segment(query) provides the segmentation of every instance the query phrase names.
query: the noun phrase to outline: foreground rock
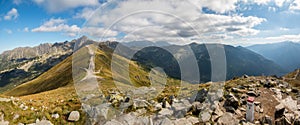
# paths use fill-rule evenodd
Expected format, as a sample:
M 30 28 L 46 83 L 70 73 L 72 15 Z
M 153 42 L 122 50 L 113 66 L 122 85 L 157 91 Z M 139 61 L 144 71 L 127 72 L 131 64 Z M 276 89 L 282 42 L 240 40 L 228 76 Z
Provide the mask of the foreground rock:
M 68 119 L 68 121 L 75 121 L 75 122 L 79 120 L 80 118 L 80 113 L 77 111 L 72 111 L 69 116 Z

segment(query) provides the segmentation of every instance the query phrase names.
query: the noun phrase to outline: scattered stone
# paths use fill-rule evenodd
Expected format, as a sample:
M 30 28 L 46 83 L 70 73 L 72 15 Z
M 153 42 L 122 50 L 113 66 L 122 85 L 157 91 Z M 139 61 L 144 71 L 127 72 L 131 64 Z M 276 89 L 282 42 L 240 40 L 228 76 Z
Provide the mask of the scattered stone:
M 50 121 L 46 120 L 43 120 L 36 122 L 35 125 L 53 125 Z
M 250 91 L 246 93 L 248 94 L 246 95 L 250 96 L 257 97 L 257 95 L 254 91 Z
M 217 124 L 220 125 L 239 125 L 239 121 L 234 117 L 232 113 L 227 113 L 229 112 L 225 113 L 218 119 Z
M 174 125 L 174 124 L 170 119 L 166 118 L 163 119 L 163 120 L 155 122 L 154 125 Z
M 257 106 L 261 104 L 261 102 L 254 101 L 256 102 L 253 103 Z
M 80 113 L 77 111 L 72 111 L 69 116 L 68 119 L 68 121 L 74 121 L 75 122 L 79 120 L 80 118 Z
M 187 119 L 190 123 L 194 125 L 199 122 L 199 119 L 195 117 L 188 117 Z
M 57 114 L 52 114 L 51 117 L 55 119 L 58 119 L 59 118 L 59 114 L 55 113 Z
M 107 122 L 103 125 L 124 125 L 122 123 L 114 119 L 112 120 Z
M 259 111 L 259 113 L 263 113 L 264 111 L 262 107 Z
M 164 108 L 160 111 L 159 112 L 158 114 L 163 117 L 171 117 L 173 114 L 173 110 L 168 109 Z
M 0 121 L 0 125 L 9 125 L 9 122 L 7 121 Z
M 0 98 L 0 102 L 8 102 L 12 100 L 10 99 L 4 98 Z
M 15 114 L 13 118 L 13 120 L 15 120 L 19 118 L 21 116 L 19 114 Z
M 154 108 L 156 112 L 157 111 L 162 109 L 162 105 L 159 103 L 157 103 Z
M 242 107 L 238 109 L 240 109 L 240 111 L 246 112 L 246 109 Z
M 207 109 L 203 110 L 205 111 L 200 112 L 199 116 L 200 122 L 204 123 L 208 122 L 211 118 L 211 111 Z

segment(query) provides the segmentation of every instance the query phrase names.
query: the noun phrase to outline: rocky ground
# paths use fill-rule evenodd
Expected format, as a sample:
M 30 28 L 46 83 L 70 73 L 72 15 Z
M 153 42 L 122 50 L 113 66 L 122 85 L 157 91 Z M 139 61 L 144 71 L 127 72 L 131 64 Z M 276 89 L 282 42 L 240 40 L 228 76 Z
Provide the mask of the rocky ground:
M 32 121 L 25 124 L 47 125 L 64 123 L 54 119 L 66 120 L 65 124 L 79 124 L 78 121 L 83 121 L 87 124 L 123 125 L 184 125 L 211 124 L 228 125 L 241 124 L 250 125 L 255 124 L 300 125 L 300 102 L 299 89 L 292 86 L 287 82 L 280 78 L 272 77 L 251 77 L 245 76 L 228 81 L 225 83 L 210 83 L 199 85 L 199 89 L 192 95 L 184 96 L 180 94 L 169 94 L 161 95 L 156 98 L 146 98 L 157 89 L 149 87 L 142 87 L 138 89 L 129 91 L 133 94 L 130 95 L 116 91 L 112 91 L 107 95 L 100 95 L 90 94 L 81 100 L 81 108 L 70 109 L 64 112 L 52 112 L 45 116 L 40 115 Z M 13 97 L 9 98 L 0 98 L 0 102 L 4 106 L 8 106 L 12 105 L 20 110 L 30 110 L 36 112 L 41 112 L 45 110 L 49 112 L 56 106 L 42 107 L 44 105 L 34 106 L 30 103 L 24 103 L 25 98 L 18 98 Z M 0 114 L 0 125 L 17 124 L 14 120 L 22 118 L 22 114 L 13 113 L 8 114 L 2 106 Z M 255 97 L 255 118 L 253 122 L 246 121 L 245 117 L 247 108 L 246 105 L 248 96 Z M 103 103 L 91 103 L 97 99 L 101 99 Z M 83 111 L 86 111 L 87 118 L 84 118 Z M 61 100 L 64 105 L 70 105 L 70 103 L 65 103 Z M 181 88 L 184 90 L 190 88 Z M 31 101 L 35 102 L 39 99 Z M 72 103 L 78 103 L 77 101 Z
M 230 125 L 239 124 L 243 124 L 247 125 L 256 124 L 296 125 L 300 124 L 299 111 L 300 106 L 298 103 L 300 100 L 298 97 L 299 92 L 297 88 L 293 87 L 282 79 L 274 77 L 250 77 L 246 75 L 241 78 L 234 79 L 226 82 L 224 87 L 217 86 L 223 83 L 207 83 L 205 88 L 202 84 L 202 88 L 194 95 L 186 97 L 179 97 L 179 95 L 170 95 L 159 99 L 149 100 L 141 98 L 136 98 L 132 99 L 116 92 L 112 92 L 109 97 L 106 98 L 107 102 L 97 108 L 93 111 L 91 107 L 84 109 L 91 109 L 87 112 L 96 112 L 101 111 L 97 113 L 90 113 L 91 123 L 92 124 L 121 125 L 126 124 L 130 125 L 134 124 L 161 125 L 177 125 L 210 124 Z M 254 106 L 255 104 L 255 118 L 253 122 L 246 121 L 247 97 L 255 97 Z M 150 91 L 141 91 L 145 94 L 150 93 Z M 99 110 L 104 108 L 105 106 L 106 110 Z

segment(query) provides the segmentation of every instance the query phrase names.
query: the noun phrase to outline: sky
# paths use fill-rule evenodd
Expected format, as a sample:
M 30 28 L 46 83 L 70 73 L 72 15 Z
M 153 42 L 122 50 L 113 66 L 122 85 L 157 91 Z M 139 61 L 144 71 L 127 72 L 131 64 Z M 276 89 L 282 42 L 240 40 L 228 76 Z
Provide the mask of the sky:
M 176 44 L 185 44 L 193 42 L 202 43 L 221 43 L 225 44 L 247 46 L 247 45 L 290 41 L 298 42 L 300 38 L 300 0 L 186 0 L 184 1 L 170 0 L 72 0 L 2 0 L 0 3 L 0 53 L 17 47 L 34 46 L 44 43 L 49 43 L 69 41 L 85 35 L 92 39 L 101 41 L 108 40 L 114 40 L 122 42 L 146 40 L 151 41 L 165 41 Z

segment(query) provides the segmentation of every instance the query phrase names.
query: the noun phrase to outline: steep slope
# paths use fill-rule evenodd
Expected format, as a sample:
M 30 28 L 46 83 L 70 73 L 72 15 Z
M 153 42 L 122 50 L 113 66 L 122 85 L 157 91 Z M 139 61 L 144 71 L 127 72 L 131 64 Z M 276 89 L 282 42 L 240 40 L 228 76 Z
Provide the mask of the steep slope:
M 25 82 L 32 80 L 48 70 L 61 62 L 71 55 L 75 46 L 79 48 L 85 44 L 95 43 L 95 41 L 89 39 L 85 36 L 82 37 L 69 42 L 67 41 L 59 43 L 49 44 L 51 43 L 42 44 L 38 46 L 34 47 L 22 47 L 18 48 L 8 51 L 3 52 L 0 56 L 0 92 L 10 89 Z
M 294 71 L 289 73 L 284 76 L 283 77 L 284 80 L 288 82 L 295 87 L 298 87 L 299 90 L 300 86 L 300 69 L 298 69 Z
M 300 45 L 299 43 L 291 42 L 287 41 L 287 42 L 276 43 L 270 44 L 263 44 L 255 45 L 247 47 L 249 49 L 254 51 L 261 55 L 262 55 L 267 58 L 278 64 L 282 67 L 288 71 L 285 73 L 293 71 L 298 68 L 300 68 L 300 54 L 299 56 L 300 50 Z
M 245 74 L 252 75 L 282 75 L 284 72 L 280 66 L 269 60 L 268 60 L 261 56 L 245 48 L 241 47 L 236 47 L 225 45 L 224 46 L 226 56 L 227 66 L 227 79 L 230 79 L 234 77 L 241 76 Z M 181 77 L 180 68 L 175 56 L 180 55 L 179 61 L 188 63 L 192 55 L 191 53 L 186 53 L 185 54 L 186 50 L 181 50 L 187 47 L 174 45 L 170 46 L 164 47 L 166 50 L 161 48 L 157 47 L 148 47 L 143 49 L 134 55 L 133 61 L 134 60 L 148 67 L 154 67 L 158 66 L 163 68 L 169 76 L 180 79 Z M 189 45 L 193 51 L 196 57 L 199 68 L 201 82 L 207 82 L 211 80 L 211 62 L 208 51 L 204 44 L 198 44 L 194 43 Z M 211 49 L 213 50 L 223 49 L 221 48 L 215 47 Z M 191 82 L 195 79 L 182 79 Z M 170 54 L 167 50 L 170 50 L 174 55 Z

